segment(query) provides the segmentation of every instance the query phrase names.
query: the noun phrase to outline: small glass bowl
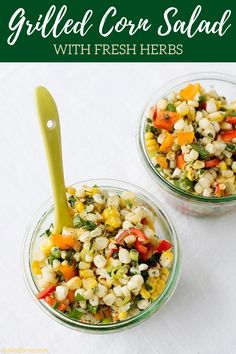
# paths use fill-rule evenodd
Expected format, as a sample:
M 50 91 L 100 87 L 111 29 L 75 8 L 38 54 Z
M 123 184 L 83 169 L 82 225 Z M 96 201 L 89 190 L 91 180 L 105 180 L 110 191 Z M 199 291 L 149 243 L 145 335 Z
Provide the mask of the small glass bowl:
M 161 176 L 152 163 L 145 146 L 145 141 L 144 137 L 145 133 L 146 121 L 150 108 L 160 99 L 172 92 L 177 92 L 182 88 L 190 83 L 199 82 L 205 90 L 215 89 L 218 94 L 226 97 L 229 102 L 236 99 L 236 77 L 220 73 L 203 73 L 194 73 L 183 76 L 170 81 L 156 91 L 149 101 L 141 115 L 138 126 L 138 131 L 137 140 L 139 154 L 147 170 L 157 183 L 161 189 L 165 191 L 164 195 L 169 203 L 182 212 L 197 216 L 203 216 L 227 213 L 234 208 L 236 209 L 236 195 L 233 195 L 225 197 L 205 197 L 189 193 L 178 188 L 163 177 Z
M 175 228 L 160 203 L 151 195 L 144 190 L 134 185 L 122 181 L 114 180 L 98 180 L 88 180 L 77 183 L 73 185 L 77 189 L 85 185 L 92 186 L 96 184 L 102 189 L 112 193 L 121 193 L 127 190 L 134 192 L 139 200 L 156 215 L 157 222 L 155 226 L 156 232 L 160 239 L 167 239 L 172 243 L 174 259 L 170 271 L 170 275 L 165 288 L 161 295 L 146 309 L 142 311 L 137 315 L 131 318 L 119 322 L 108 324 L 96 324 L 84 323 L 66 316 L 62 313 L 48 306 L 46 302 L 37 300 L 36 295 L 39 290 L 35 282 L 34 277 L 31 271 L 31 262 L 34 249 L 38 247 L 39 237 L 49 226 L 53 220 L 54 208 L 51 199 L 44 203 L 37 213 L 27 229 L 24 241 L 22 259 L 24 277 L 28 288 L 31 294 L 38 305 L 43 310 L 52 318 L 63 325 L 76 330 L 86 332 L 98 334 L 99 333 L 107 333 L 120 331 L 137 325 L 147 319 L 155 313 L 161 310 L 171 297 L 176 289 L 180 275 L 180 253 L 177 235 Z

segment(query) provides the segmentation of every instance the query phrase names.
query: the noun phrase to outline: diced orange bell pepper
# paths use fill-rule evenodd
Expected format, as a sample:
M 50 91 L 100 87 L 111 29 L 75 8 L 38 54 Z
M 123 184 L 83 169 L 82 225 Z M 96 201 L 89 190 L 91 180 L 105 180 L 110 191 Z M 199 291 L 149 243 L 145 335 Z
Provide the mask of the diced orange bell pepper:
M 64 312 L 66 310 L 67 306 L 67 305 L 63 303 L 59 303 L 58 302 L 56 299 L 48 296 L 45 299 L 45 301 L 48 305 L 52 307 L 56 305 L 57 302 L 59 304 L 58 305 L 56 308 L 58 310 Z
M 166 132 L 165 137 L 162 144 L 161 145 L 159 149 L 160 152 L 164 152 L 169 148 L 170 148 L 174 141 L 174 139 L 172 135 L 168 132 Z
M 170 131 L 173 127 L 176 122 L 181 118 L 181 115 L 176 112 L 162 111 L 159 110 L 154 118 L 153 117 L 155 127 L 160 129 L 164 129 L 168 131 Z
M 176 164 L 179 169 L 183 169 L 186 164 L 185 160 L 184 159 L 184 154 L 179 154 L 181 155 L 177 155 L 176 158 Z
M 68 281 L 75 276 L 76 276 L 75 264 L 74 261 L 71 265 L 69 264 L 61 264 L 59 268 L 59 271 L 63 274 L 65 281 Z
M 195 83 L 197 84 L 190 84 L 184 88 L 180 90 L 179 94 L 183 101 L 184 100 L 193 100 L 195 96 L 199 91 L 200 93 L 201 87 L 199 83 Z
M 232 130 L 225 132 L 221 133 L 220 137 L 226 142 L 228 142 L 235 138 L 236 138 L 236 130 Z
M 64 250 L 75 247 L 76 241 L 73 236 L 68 235 L 52 234 L 51 238 L 54 245 L 60 248 Z
M 217 159 L 213 159 L 211 160 L 205 161 L 205 168 L 211 168 L 217 166 L 220 162 L 220 160 L 216 158 Z
M 156 159 L 157 159 L 157 161 L 159 164 L 161 168 L 166 169 L 168 168 L 168 163 L 166 157 L 161 155 L 158 155 Z
M 67 297 L 71 303 L 72 302 L 73 302 L 75 298 L 75 291 L 69 290 L 68 293 Z
M 191 144 L 193 142 L 194 136 L 194 132 L 181 131 L 177 133 L 177 139 L 178 145 L 184 145 Z

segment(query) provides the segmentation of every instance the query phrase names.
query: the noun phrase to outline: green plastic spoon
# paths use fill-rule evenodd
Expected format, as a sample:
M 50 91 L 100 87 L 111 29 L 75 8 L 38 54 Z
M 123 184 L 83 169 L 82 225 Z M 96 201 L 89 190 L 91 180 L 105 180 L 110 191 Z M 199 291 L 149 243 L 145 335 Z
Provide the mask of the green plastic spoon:
M 63 226 L 72 226 L 72 219 L 69 212 L 66 196 L 65 184 L 64 177 L 62 156 L 61 141 L 60 124 L 58 112 L 56 104 L 53 98 L 47 89 L 43 87 L 36 87 L 36 103 L 40 125 L 47 157 L 49 171 L 53 193 L 55 210 L 54 223 L 54 233 L 61 233 Z

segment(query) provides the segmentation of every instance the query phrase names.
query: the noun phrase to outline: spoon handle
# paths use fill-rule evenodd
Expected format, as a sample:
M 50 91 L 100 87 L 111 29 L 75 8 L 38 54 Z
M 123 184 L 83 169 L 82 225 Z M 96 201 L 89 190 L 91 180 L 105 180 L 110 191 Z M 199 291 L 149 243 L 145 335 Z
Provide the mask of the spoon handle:
M 43 87 L 36 87 L 36 104 L 41 131 L 43 138 L 48 164 L 49 171 L 53 193 L 55 210 L 54 229 L 53 233 L 61 233 L 63 226 L 72 226 L 72 219 L 70 215 L 66 197 L 65 185 L 63 167 L 62 154 L 61 141 L 60 124 L 58 112 L 56 104 L 53 98 L 47 89 Z

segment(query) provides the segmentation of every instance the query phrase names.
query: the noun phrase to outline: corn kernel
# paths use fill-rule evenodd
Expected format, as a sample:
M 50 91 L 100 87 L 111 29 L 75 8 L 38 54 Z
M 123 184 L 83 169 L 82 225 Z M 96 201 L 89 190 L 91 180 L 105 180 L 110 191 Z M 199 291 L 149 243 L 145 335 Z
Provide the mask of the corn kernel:
M 162 267 L 161 270 L 161 274 L 163 274 L 167 276 L 168 277 L 170 272 L 169 271 L 166 267 Z
M 143 299 L 149 299 L 151 295 L 150 294 L 144 287 L 142 287 L 140 293 Z
M 127 312 L 122 312 L 118 314 L 118 319 L 121 320 L 127 319 L 126 318 L 127 316 Z
M 109 218 L 106 222 L 106 225 L 108 225 L 112 227 L 113 228 L 118 228 L 120 227 L 122 223 L 120 218 L 118 217 L 113 217 Z
M 151 299 L 153 300 L 157 300 L 156 299 L 160 294 L 158 291 L 154 291 L 151 295 Z
M 107 220 L 108 219 L 112 217 L 120 217 L 120 214 L 118 210 L 114 207 L 111 206 L 105 209 L 104 210 L 102 214 L 103 218 Z
M 168 277 L 164 274 L 161 275 L 161 281 L 162 279 L 165 283 L 167 281 Z
M 70 187 L 66 187 L 66 192 L 73 195 L 76 193 L 76 189 L 72 187 L 68 186 Z
M 154 136 L 152 132 L 146 132 L 145 135 L 145 139 L 152 139 Z
M 159 148 L 158 148 L 157 144 L 156 146 L 148 146 L 147 149 L 149 153 L 153 152 L 157 152 Z
M 66 283 L 68 287 L 70 290 L 74 290 L 80 288 L 82 284 L 82 280 L 78 277 L 76 276 L 72 278 Z
M 94 275 L 94 274 L 93 270 L 89 269 L 84 269 L 86 270 L 80 270 L 80 276 L 84 278 L 86 278 L 93 277 Z
M 82 283 L 83 281 L 83 286 L 86 290 L 88 289 L 92 289 L 96 287 L 98 283 L 97 284 L 97 280 L 93 277 L 89 277 L 87 278 L 83 278 Z
M 35 260 L 33 261 L 32 261 L 31 265 L 33 274 L 36 275 L 37 275 L 41 274 L 41 270 L 39 265 L 39 261 Z
M 77 201 L 75 205 L 75 207 L 77 211 L 77 212 L 81 213 L 85 208 L 84 204 L 80 201 Z
M 219 170 L 225 171 L 223 170 L 227 170 L 227 166 L 225 162 L 226 161 L 222 161 L 216 166 L 219 168 L 221 169 Z
M 161 278 L 158 282 L 158 284 L 162 286 L 164 289 L 165 285 L 165 281 L 162 279 Z
M 157 143 L 156 139 L 148 139 L 146 142 L 146 146 L 149 147 L 158 145 L 157 144 Z
M 40 247 L 45 256 L 48 256 L 50 252 L 53 245 L 50 239 L 48 237 L 46 240 L 46 238 L 42 240 L 41 239 Z

